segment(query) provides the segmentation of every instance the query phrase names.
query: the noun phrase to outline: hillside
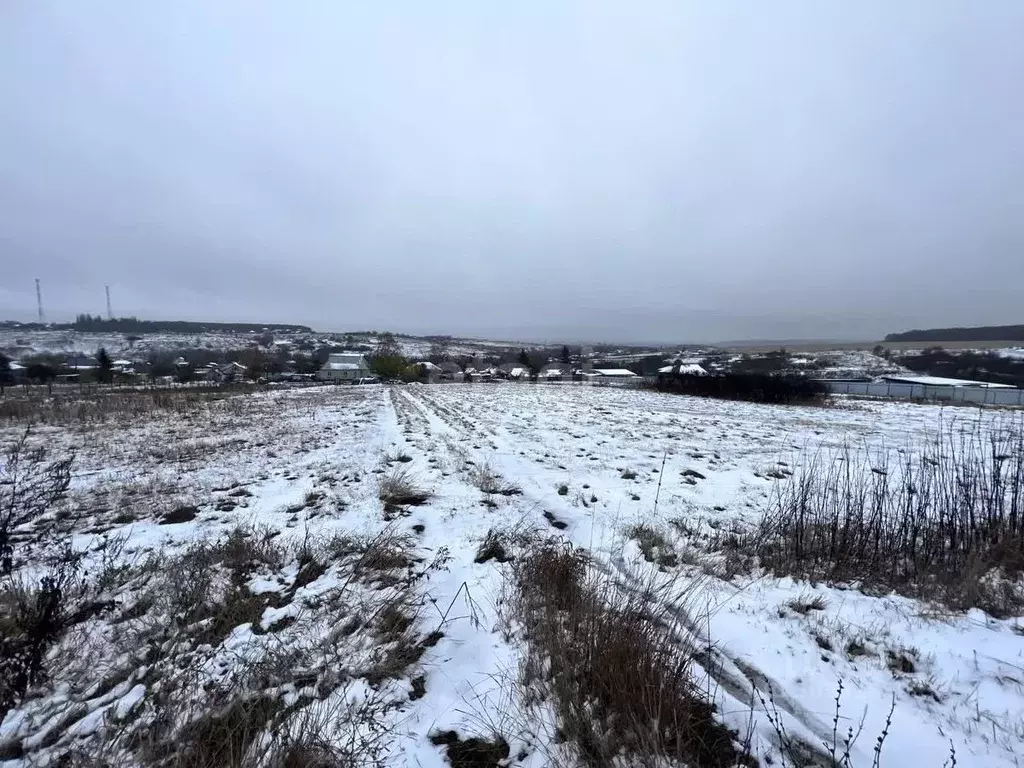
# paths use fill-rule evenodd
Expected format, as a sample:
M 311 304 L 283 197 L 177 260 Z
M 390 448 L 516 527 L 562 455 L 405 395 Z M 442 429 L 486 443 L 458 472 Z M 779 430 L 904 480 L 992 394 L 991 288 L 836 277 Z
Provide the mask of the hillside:
M 1024 341 L 1024 325 L 1012 325 L 1008 326 L 989 326 L 928 329 L 917 329 L 904 332 L 889 334 L 885 337 L 885 342 L 931 342 L 954 341 L 962 342 L 979 341 Z

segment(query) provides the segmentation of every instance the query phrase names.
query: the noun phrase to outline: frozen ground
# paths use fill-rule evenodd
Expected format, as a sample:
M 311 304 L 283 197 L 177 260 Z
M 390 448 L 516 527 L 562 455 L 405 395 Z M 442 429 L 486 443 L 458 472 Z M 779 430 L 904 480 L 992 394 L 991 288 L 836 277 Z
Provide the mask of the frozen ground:
M 510 765 L 549 765 L 554 736 L 516 697 L 511 684 L 523 654 L 515 633 L 502 623 L 503 567 L 497 561 L 475 562 L 481 543 L 491 528 L 512 527 L 558 536 L 588 550 L 622 585 L 664 577 L 624 531 L 640 522 L 675 530 L 689 596 L 681 622 L 704 650 L 695 671 L 729 725 L 745 734 L 753 722 L 752 746 L 763 759 L 773 754 L 774 735 L 755 692 L 760 692 L 790 732 L 817 746 L 832 737 L 837 684 L 844 683 L 838 731 L 864 723 L 852 764 L 872 765 L 874 742 L 895 704 L 880 764 L 941 766 L 954 745 L 959 766 L 1016 766 L 1024 749 L 1024 639 L 1015 620 L 994 620 L 980 613 L 945 614 L 898 596 L 876 596 L 762 576 L 708 577 L 685 552 L 702 546 L 696 531 L 730 532 L 756 521 L 775 482 L 783 482 L 804 451 L 856 442 L 898 448 L 934 433 L 941 419 L 997 420 L 1000 413 L 897 403 L 850 403 L 827 409 L 729 404 L 611 387 L 450 384 L 434 386 L 318 388 L 209 401 L 195 410 L 99 423 L 41 426 L 33 433 L 54 452 L 76 452 L 72 490 L 64 506 L 23 537 L 37 541 L 36 559 L 57 530 L 73 531 L 75 544 L 99 560 L 112 539 L 124 542 L 116 557 L 133 563 L 159 550 L 169 557 L 200 539 L 222 536 L 240 524 L 266 526 L 290 542 L 344 535 L 407 534 L 423 573 L 415 581 L 420 655 L 393 675 L 353 676 L 340 707 L 377 697 L 385 702 L 381 717 L 393 730 L 384 765 L 442 766 L 448 763 L 429 735 L 452 729 L 465 736 L 502 734 L 510 744 Z M 117 617 L 98 617 L 88 624 L 89 668 L 68 661 L 60 674 L 6 716 L 0 728 L 0 745 L 19 740 L 37 765 L 75 749 L 88 753 L 101 729 L 158 706 L 158 686 L 142 661 L 128 662 L 110 650 Z M 299 579 L 300 563 L 288 562 L 249 575 L 248 591 L 288 595 L 205 646 L 202 673 L 215 680 L 274 638 L 285 645 L 332 634 L 319 613 L 347 579 L 343 563 Z M 384 506 L 378 496 L 379 480 L 402 468 L 433 495 L 420 506 Z M 480 491 L 481 472 L 519 489 L 515 495 Z M 352 659 L 374 652 L 370 634 L 350 642 Z M 168 513 L 194 505 L 195 519 L 169 524 Z M 114 685 L 86 686 L 88 674 L 109 677 L 116 668 Z M 372 584 L 346 598 L 372 602 L 377 584 Z M 347 662 L 348 677 L 363 662 Z

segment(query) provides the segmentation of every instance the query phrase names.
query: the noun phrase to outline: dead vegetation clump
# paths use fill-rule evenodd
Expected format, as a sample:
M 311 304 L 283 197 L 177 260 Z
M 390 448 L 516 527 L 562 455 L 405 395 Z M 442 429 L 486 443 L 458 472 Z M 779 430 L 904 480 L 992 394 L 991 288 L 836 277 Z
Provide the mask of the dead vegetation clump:
M 823 611 L 827 608 L 828 604 L 827 598 L 823 595 L 819 595 L 801 594 L 801 595 L 791 599 L 786 604 L 789 609 L 801 615 L 806 615 L 812 611 Z
M 715 719 L 714 708 L 695 686 L 690 669 L 694 648 L 674 629 L 676 623 L 653 587 L 624 591 L 607 578 L 597 575 L 582 552 L 556 539 L 533 543 L 515 562 L 510 599 L 515 618 L 524 628 L 528 647 L 521 684 L 531 695 L 554 702 L 561 737 L 573 743 L 583 763 L 594 768 L 624 764 L 644 766 L 662 765 L 667 761 L 699 766 L 733 766 L 750 761 L 736 742 L 735 735 Z
M 800 463 L 794 475 L 777 483 L 770 506 L 760 525 L 744 539 L 743 548 L 759 556 L 762 566 L 777 573 L 830 582 L 857 582 L 868 588 L 893 589 L 908 596 L 927 598 L 958 609 L 978 607 L 997 617 L 1017 614 L 1024 603 L 1024 419 L 1017 417 L 983 433 L 978 425 L 959 430 L 955 424 L 943 424 L 936 439 L 913 450 L 875 455 L 865 449 L 846 448 L 837 456 L 819 453 Z
M 429 491 L 419 486 L 406 467 L 401 467 L 393 470 L 380 478 L 378 482 L 378 496 L 385 505 L 404 506 L 410 505 L 415 506 L 425 503 L 432 495 Z
M 627 530 L 627 535 L 631 538 L 636 540 L 645 559 L 663 568 L 668 567 L 676 567 L 679 563 L 679 558 L 672 545 L 661 531 L 649 525 L 640 523 L 630 526 Z
M 507 549 L 507 543 L 506 536 L 497 530 L 493 528 L 488 531 L 477 552 L 474 562 L 481 564 L 493 560 L 499 563 L 506 563 L 513 559 Z
M 484 493 L 490 495 L 499 495 L 510 496 L 522 494 L 522 489 L 516 485 L 504 479 L 489 463 L 484 462 L 472 465 L 469 474 L 471 483 Z
M 430 736 L 431 743 L 437 746 L 444 746 L 449 764 L 454 768 L 501 768 L 509 756 L 510 748 L 504 738 L 497 736 L 492 740 L 475 737 L 462 739 L 456 731 L 445 731 Z

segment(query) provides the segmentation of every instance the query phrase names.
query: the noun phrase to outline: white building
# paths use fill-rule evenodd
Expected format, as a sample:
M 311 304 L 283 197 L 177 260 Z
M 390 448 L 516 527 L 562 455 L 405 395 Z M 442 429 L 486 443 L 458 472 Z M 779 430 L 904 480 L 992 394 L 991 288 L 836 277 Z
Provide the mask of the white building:
M 359 353 L 332 353 L 317 374 L 317 378 L 323 381 L 346 382 L 353 382 L 359 379 L 371 376 L 370 369 L 363 355 Z
M 897 375 L 887 374 L 880 378 L 885 381 L 904 384 L 940 387 L 944 386 L 955 387 L 967 387 L 991 389 L 1014 389 L 1013 385 L 977 381 L 925 375 Z
M 587 373 L 583 373 L 583 381 L 593 383 L 623 383 L 640 380 L 641 377 L 634 372 L 627 369 L 595 369 Z
M 659 374 L 670 374 L 677 373 L 683 375 L 688 375 L 707 376 L 707 371 L 701 365 L 693 363 L 694 364 L 682 364 L 665 366 L 658 369 Z

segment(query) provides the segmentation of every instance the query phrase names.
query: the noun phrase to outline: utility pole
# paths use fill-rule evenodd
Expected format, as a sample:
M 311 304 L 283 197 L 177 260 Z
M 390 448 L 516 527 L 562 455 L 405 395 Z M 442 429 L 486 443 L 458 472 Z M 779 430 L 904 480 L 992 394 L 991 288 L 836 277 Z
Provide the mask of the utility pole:
M 41 290 L 41 286 L 40 279 L 36 277 L 35 282 L 37 297 L 38 323 L 44 324 L 44 314 Z
M 108 321 L 113 319 L 112 314 L 110 292 L 109 284 L 105 285 L 106 299 L 106 305 L 107 317 Z

